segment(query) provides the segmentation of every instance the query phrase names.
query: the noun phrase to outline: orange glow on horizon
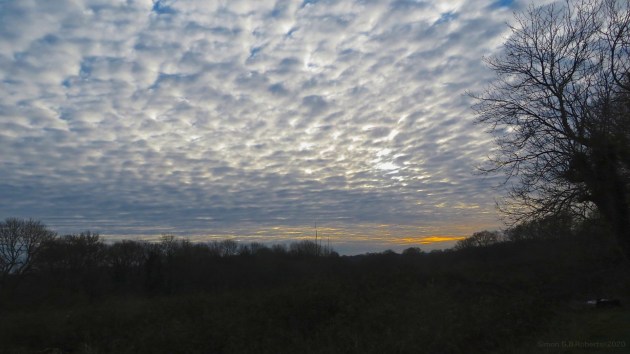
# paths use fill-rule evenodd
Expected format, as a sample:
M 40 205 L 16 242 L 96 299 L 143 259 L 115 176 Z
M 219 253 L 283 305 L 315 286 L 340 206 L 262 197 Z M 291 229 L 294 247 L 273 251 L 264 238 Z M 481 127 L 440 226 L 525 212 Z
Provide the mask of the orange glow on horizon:
M 415 237 L 409 237 L 394 239 L 395 242 L 399 244 L 421 244 L 425 245 L 444 242 L 450 242 L 462 240 L 466 238 L 465 236 L 446 236 L 443 235 L 439 236 Z
M 488 229 L 487 225 L 452 224 L 441 231 L 442 225 L 431 225 L 427 226 L 374 224 L 350 225 L 331 224 L 333 225 L 318 225 L 317 229 L 319 238 L 331 243 L 333 247 L 342 244 L 346 247 L 353 245 L 367 244 L 385 249 L 392 247 L 405 247 L 426 246 L 430 248 L 440 248 L 451 247 L 455 242 L 465 239 L 476 230 Z M 215 232 L 206 232 L 202 230 L 189 234 L 174 234 L 194 242 L 209 242 L 230 239 L 245 243 L 250 242 L 281 243 L 315 239 L 315 230 L 314 225 L 274 225 L 263 227 L 252 225 L 245 225 L 239 228 Z M 160 235 L 143 232 L 138 234 L 120 235 L 109 235 L 105 237 L 111 240 L 130 239 L 138 239 L 146 241 L 159 241 Z

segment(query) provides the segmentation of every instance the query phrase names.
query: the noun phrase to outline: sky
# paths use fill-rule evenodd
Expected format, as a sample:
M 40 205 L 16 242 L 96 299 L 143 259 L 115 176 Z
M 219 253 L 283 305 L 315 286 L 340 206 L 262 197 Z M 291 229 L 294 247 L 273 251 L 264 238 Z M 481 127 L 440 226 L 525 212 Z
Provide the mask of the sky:
M 494 202 L 502 197 L 499 176 L 481 176 L 477 171 L 495 145 L 483 126 L 474 125 L 473 101 L 465 92 L 480 92 L 494 76 L 481 59 L 500 51 L 514 13 L 530 2 L 517 0 L 425 0 L 285 0 L 0 0 L 0 217 L 37 218 L 59 233 L 98 232 L 106 239 L 155 239 L 167 233 L 197 241 L 231 238 L 241 241 L 285 242 L 313 238 L 314 229 L 339 252 L 349 254 L 417 246 L 426 250 L 446 247 L 476 231 L 502 227 Z

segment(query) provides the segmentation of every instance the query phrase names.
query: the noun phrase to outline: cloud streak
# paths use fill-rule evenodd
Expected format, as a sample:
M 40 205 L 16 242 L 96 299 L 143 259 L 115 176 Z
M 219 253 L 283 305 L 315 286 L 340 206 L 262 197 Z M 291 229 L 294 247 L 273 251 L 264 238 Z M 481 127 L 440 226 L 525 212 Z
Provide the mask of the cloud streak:
M 107 234 L 121 233 L 120 229 L 97 220 L 114 220 L 143 229 L 170 227 L 183 231 L 230 232 L 251 224 L 251 230 L 278 225 L 310 225 L 314 219 L 351 229 L 369 223 L 414 226 L 417 237 L 423 235 L 422 225 L 437 225 L 429 235 L 442 235 L 438 225 L 495 225 L 493 179 L 473 175 L 474 168 L 492 148 L 491 139 L 475 126 L 464 91 L 480 89 L 491 77 L 480 58 L 496 50 L 506 34 L 506 23 L 514 9 L 524 6 L 522 1 L 224 1 L 62 1 L 0 1 L 0 177 L 0 215 L 37 217 L 64 225 L 91 226 Z

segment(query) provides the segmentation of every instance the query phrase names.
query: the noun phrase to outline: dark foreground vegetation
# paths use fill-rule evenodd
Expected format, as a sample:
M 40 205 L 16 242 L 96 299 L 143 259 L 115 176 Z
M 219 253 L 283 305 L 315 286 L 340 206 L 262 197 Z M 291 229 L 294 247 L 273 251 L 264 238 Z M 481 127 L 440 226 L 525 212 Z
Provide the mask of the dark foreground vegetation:
M 159 244 L 129 241 L 107 244 L 91 233 L 47 238 L 37 248 L 28 271 L 8 273 L 3 279 L 0 304 L 0 353 L 444 353 L 627 352 L 630 338 L 627 332 L 630 314 L 627 308 L 630 292 L 629 265 L 617 246 L 596 223 L 585 223 L 578 227 L 550 221 L 523 225 L 504 234 L 479 233 L 474 237 L 488 242 L 462 242 L 453 250 L 426 253 L 411 247 L 401 254 L 390 252 L 348 257 L 317 248 L 315 244 L 305 241 L 288 246 L 240 245 L 231 241 L 198 245 L 166 236 Z M 604 297 L 619 299 L 622 307 L 598 308 L 587 305 L 585 301 Z

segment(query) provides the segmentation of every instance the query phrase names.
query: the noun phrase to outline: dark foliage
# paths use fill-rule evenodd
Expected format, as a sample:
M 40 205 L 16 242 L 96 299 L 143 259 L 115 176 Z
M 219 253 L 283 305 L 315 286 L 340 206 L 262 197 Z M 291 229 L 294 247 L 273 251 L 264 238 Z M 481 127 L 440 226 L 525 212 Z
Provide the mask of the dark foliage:
M 568 237 L 525 237 L 513 242 L 493 242 L 475 247 L 427 253 L 411 247 L 400 254 L 389 252 L 350 257 L 324 256 L 307 243 L 268 247 L 262 244 L 234 245 L 230 242 L 192 243 L 166 235 L 159 243 L 126 241 L 106 245 L 96 234 L 86 233 L 62 237 L 46 243 L 31 271 L 16 290 L 0 298 L 0 352 L 17 353 L 45 352 L 58 353 L 373 353 L 444 353 L 503 352 L 526 345 L 546 331 L 556 312 L 569 302 L 579 299 L 611 297 L 625 300 L 628 294 L 627 265 L 609 238 L 599 236 L 595 242 L 592 232 L 596 226 L 583 224 Z

